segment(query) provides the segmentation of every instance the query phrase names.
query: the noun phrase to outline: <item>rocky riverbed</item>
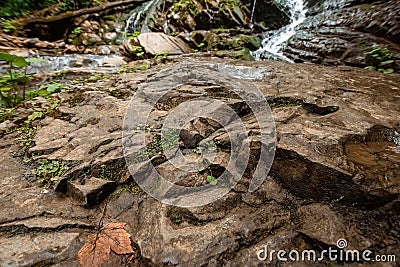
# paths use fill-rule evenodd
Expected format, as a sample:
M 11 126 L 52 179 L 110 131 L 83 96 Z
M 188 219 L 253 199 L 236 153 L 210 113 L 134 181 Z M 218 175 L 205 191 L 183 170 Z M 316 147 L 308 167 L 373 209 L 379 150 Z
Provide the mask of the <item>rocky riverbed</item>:
M 2 212 L 0 216 L 0 266 L 78 266 L 77 255 L 88 234 L 95 232 L 99 222 L 125 222 L 135 251 L 134 255 L 119 255 L 112 253 L 107 266 L 260 266 L 269 265 L 294 266 L 294 262 L 259 261 L 256 253 L 266 245 L 271 249 L 313 249 L 320 252 L 343 238 L 348 242 L 348 249 L 371 250 L 374 254 L 399 256 L 400 226 L 399 222 L 400 130 L 400 75 L 389 75 L 345 66 L 337 67 L 271 62 L 247 62 L 213 58 L 178 57 L 164 64 L 135 61 L 120 71 L 68 71 L 57 74 L 39 75 L 37 79 L 64 83 L 65 91 L 56 94 L 49 100 L 39 97 L 27 102 L 1 123 L 0 162 L 1 166 L 0 193 Z M 140 172 L 130 173 L 126 164 L 123 147 L 124 117 L 132 100 L 137 108 L 148 105 L 170 81 L 180 81 L 182 71 L 202 69 L 210 81 L 190 82 L 174 87 L 152 109 L 143 128 L 138 128 L 135 136 L 144 136 L 153 146 L 145 148 L 132 146 L 139 153 L 144 150 L 158 172 L 178 178 L 181 185 L 192 186 L 207 184 L 207 176 L 216 176 L 228 166 L 230 150 L 229 137 L 213 120 L 196 120 L 181 133 L 176 143 L 188 158 L 197 157 L 196 149 L 204 139 L 215 141 L 217 145 L 215 158 L 205 170 L 187 173 L 178 170 L 157 146 L 163 122 L 179 105 L 199 96 L 215 99 L 230 106 L 238 115 L 249 133 L 250 161 L 242 178 L 227 195 L 205 206 L 184 208 L 164 204 L 142 191 L 133 178 L 145 179 Z M 229 92 L 228 84 L 218 83 L 226 74 L 234 85 L 236 81 L 260 90 L 271 107 L 276 129 L 276 149 L 270 172 L 265 174 L 265 181 L 253 192 L 249 192 L 250 180 L 259 159 L 260 148 L 264 145 L 259 139 L 260 129 L 245 102 Z M 37 181 L 41 162 L 70 166 L 53 184 L 49 176 L 40 186 Z M 300 262 L 298 266 L 326 266 L 327 260 L 320 262 Z M 373 266 L 396 266 L 396 262 L 377 263 Z M 363 266 L 367 262 L 351 262 L 356 266 Z M 41 116 L 32 117 L 33 112 L 42 112 Z M 138 91 L 140 97 L 131 97 Z

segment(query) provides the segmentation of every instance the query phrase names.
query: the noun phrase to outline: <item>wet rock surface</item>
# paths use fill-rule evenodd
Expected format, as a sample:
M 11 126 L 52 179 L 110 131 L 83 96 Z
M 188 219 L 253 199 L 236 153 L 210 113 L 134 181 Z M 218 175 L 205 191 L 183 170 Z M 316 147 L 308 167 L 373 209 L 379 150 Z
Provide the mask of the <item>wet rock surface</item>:
M 314 249 L 318 252 L 329 246 L 335 246 L 338 239 L 345 238 L 351 249 L 369 249 L 375 253 L 400 255 L 399 194 L 400 183 L 399 120 L 400 76 L 382 74 L 349 67 L 330 68 L 312 65 L 263 62 L 248 63 L 237 61 L 183 58 L 171 63 L 132 73 L 115 74 L 106 79 L 74 86 L 71 92 L 60 93 L 64 100 L 58 108 L 59 116 L 53 117 L 48 115 L 36 121 L 36 132 L 33 145 L 28 152 L 34 159 L 59 160 L 67 163 L 71 167 L 59 179 L 56 189 L 40 187 L 25 174 L 33 167 L 10 155 L 19 148 L 13 143 L 18 134 L 14 130 L 22 119 L 4 124 L 0 149 L 1 179 L 0 203 L 3 211 L 0 216 L 1 265 L 16 263 L 22 266 L 42 264 L 57 264 L 61 266 L 77 266 L 76 256 L 88 233 L 94 230 L 100 217 L 105 222 L 125 222 L 136 250 L 136 260 L 130 262 L 126 256 L 111 258 L 111 266 L 255 266 L 272 263 L 257 261 L 257 251 L 268 245 L 270 249 Z M 209 68 L 208 82 L 187 84 L 174 88 L 153 107 L 147 119 L 147 125 L 138 126 L 132 134 L 129 148 L 138 163 L 136 175 L 144 179 L 149 161 L 169 179 L 186 186 L 196 186 L 207 183 L 207 176 L 212 175 L 217 178 L 228 164 L 230 152 L 229 137 L 220 123 L 205 119 L 199 119 L 187 124 L 177 140 L 174 134 L 162 140 L 162 123 L 179 105 L 196 98 L 205 96 L 224 102 L 238 114 L 252 137 L 250 162 L 243 177 L 231 192 L 211 204 L 199 207 L 181 208 L 163 204 L 139 189 L 128 172 L 122 147 L 123 119 L 130 101 L 137 101 L 135 108 L 140 109 L 161 96 L 171 82 L 181 79 L 183 73 L 175 71 L 180 65 L 191 70 Z M 257 164 L 260 145 L 257 141 L 259 128 L 243 101 L 221 84 L 212 84 L 226 75 L 232 77 L 230 82 L 240 81 L 259 88 L 270 104 L 276 127 L 277 146 L 271 170 L 260 187 L 252 193 L 248 191 L 252 172 Z M 181 152 L 198 167 L 198 158 L 203 155 L 205 168 L 188 174 L 167 162 L 165 151 L 177 145 Z M 91 204 L 100 203 L 90 208 L 84 207 L 80 201 L 87 187 L 93 192 L 113 193 L 103 201 L 96 196 Z M 231 119 L 224 115 L 224 110 L 210 108 L 201 112 L 206 116 L 219 112 L 226 118 L 226 129 L 236 129 Z M 104 190 L 104 184 L 119 185 L 115 190 Z M 203 149 L 210 151 L 211 158 L 197 152 Z M 144 148 L 139 143 L 144 137 L 150 144 Z M 140 97 L 131 99 L 135 92 L 140 92 Z M 307 266 L 315 266 L 314 262 L 303 262 Z M 215 146 L 208 146 L 209 141 L 214 141 Z M 189 163 L 181 168 L 193 168 Z M 394 262 L 381 266 L 396 266 Z
M 383 69 L 390 68 L 398 72 L 400 68 L 400 51 L 399 47 L 400 39 L 400 25 L 398 19 L 400 12 L 400 8 L 397 1 L 328 1 L 308 1 L 308 7 L 309 13 L 304 23 L 298 26 L 296 33 L 289 41 L 283 52 L 290 58 L 298 62 L 308 62 L 321 63 L 329 65 L 336 64 L 342 64 L 360 67 L 373 66 L 377 67 L 382 62 L 393 59 L 393 63 L 379 66 Z M 376 47 L 382 49 L 386 48 L 392 55 L 386 58 L 378 52 L 379 60 L 370 53 Z

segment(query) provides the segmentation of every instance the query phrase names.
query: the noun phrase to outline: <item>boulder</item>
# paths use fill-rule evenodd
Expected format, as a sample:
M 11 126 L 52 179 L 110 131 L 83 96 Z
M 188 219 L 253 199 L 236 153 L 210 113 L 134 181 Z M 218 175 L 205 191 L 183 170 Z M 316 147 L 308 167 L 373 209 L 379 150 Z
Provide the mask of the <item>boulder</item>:
M 131 60 L 141 59 L 152 56 L 165 53 L 167 54 L 178 55 L 192 52 L 191 49 L 180 39 L 176 37 L 170 36 L 163 33 L 157 33 L 153 32 L 151 33 L 143 33 L 133 39 L 129 39 L 123 42 L 120 46 L 120 51 L 122 55 Z
M 146 52 L 151 55 L 162 54 L 160 53 L 168 52 L 173 55 L 183 54 L 192 52 L 191 51 L 182 40 L 171 36 L 169 36 L 163 33 L 157 33 L 151 32 L 153 33 L 145 33 L 141 34 L 137 37 L 139 45 L 143 47 Z
M 86 46 L 90 46 L 95 45 L 104 44 L 104 42 L 97 34 L 93 33 L 82 33 L 80 36 L 81 42 Z
M 289 41 L 284 51 L 285 55 L 297 62 L 307 62 L 322 63 L 328 65 L 335 65 L 342 64 L 359 67 L 366 67 L 373 68 L 382 72 L 388 69 L 396 71 L 400 71 L 400 27 L 398 22 L 398 18 L 400 13 L 400 7 L 397 1 L 357 1 L 353 0 L 339 1 L 327 1 L 308 1 L 309 14 L 305 21 L 297 27 L 296 33 Z M 377 48 L 376 52 L 370 52 Z
M 337 240 L 346 238 L 349 249 L 368 249 L 379 255 L 399 255 L 400 214 L 399 210 L 400 174 L 399 74 L 387 75 L 347 66 L 327 67 L 310 64 L 287 64 L 280 62 L 251 62 L 222 59 L 182 58 L 173 64 L 162 64 L 143 71 L 118 74 L 107 79 L 71 85 L 71 90 L 59 93 L 64 100 L 57 109 L 59 118 L 47 117 L 36 121 L 36 135 L 30 152 L 39 158 L 66 161 L 71 168 L 61 176 L 57 188 L 58 194 L 29 182 L 25 177 L 31 167 L 10 154 L 17 147 L 0 146 L 0 185 L 3 191 L 0 218 L 0 240 L 5 248 L 0 253 L 0 264 L 36 265 L 42 263 L 77 266 L 76 256 L 87 235 L 87 227 L 98 225 L 98 219 L 124 223 L 136 248 L 136 260 L 155 266 L 245 266 L 270 265 L 293 266 L 293 261 L 285 264 L 275 259 L 270 262 L 259 262 L 256 253 L 265 247 L 276 250 L 312 249 L 318 252 L 329 247 L 336 249 Z M 221 184 L 220 175 L 229 165 L 232 144 L 242 143 L 240 131 L 250 146 L 249 162 L 237 162 L 247 169 L 232 191 L 213 202 L 199 207 L 178 207 L 165 204 L 142 191 L 133 180 L 146 182 L 153 166 L 169 180 L 184 186 L 211 185 L 206 177 L 213 175 Z M 259 124 L 243 99 L 237 96 L 239 91 L 256 102 L 263 96 L 267 99 L 273 115 L 276 132 L 276 149 L 271 171 L 265 169 L 266 159 L 259 160 L 259 150 L 267 143 L 262 141 Z M 181 139 L 160 139 L 167 116 L 173 119 L 169 123 L 182 122 L 184 132 L 179 132 Z M 258 165 L 265 181 L 253 191 L 249 191 L 251 179 Z M 195 110 L 191 101 L 199 97 L 213 98 L 223 106 L 207 104 Z M 84 200 L 83 205 L 97 204 L 117 186 L 108 202 L 86 208 L 68 198 L 68 194 Z M 111 266 L 129 266 L 131 255 L 121 256 L 111 255 L 120 260 L 116 263 L 106 262 Z M 245 128 L 242 132 L 227 110 L 225 106 L 235 111 Z M 2 135 L 2 142 L 15 140 L 15 133 Z M 217 151 L 211 147 L 211 153 L 203 153 L 210 141 L 214 141 Z M 144 119 L 147 124 L 137 125 L 135 119 Z M 395 262 L 386 262 L 384 266 L 397 266 Z M 176 113 L 181 107 L 188 107 L 184 112 Z M 333 264 L 325 259 L 319 265 Z M 365 263 L 346 263 L 359 267 Z M 189 122 L 185 118 L 192 115 L 196 117 Z M 216 123 L 214 115 L 223 120 Z M 316 264 L 304 262 L 305 267 Z M 126 174 L 129 166 L 132 175 Z
M 69 181 L 68 184 L 67 189 L 70 195 L 81 203 L 81 205 L 88 206 L 92 206 L 97 204 L 104 200 L 104 199 L 114 191 L 117 185 L 115 181 L 109 181 L 92 177 L 92 178 L 86 180 L 84 184 L 77 182 Z

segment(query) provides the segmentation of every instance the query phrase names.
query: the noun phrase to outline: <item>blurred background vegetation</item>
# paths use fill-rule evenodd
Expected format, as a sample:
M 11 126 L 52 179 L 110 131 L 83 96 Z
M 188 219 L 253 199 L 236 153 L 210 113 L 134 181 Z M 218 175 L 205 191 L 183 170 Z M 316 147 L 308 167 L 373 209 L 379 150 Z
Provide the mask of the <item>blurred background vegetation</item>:
M 103 1 L 99 0 L 2 0 L 0 3 L 0 17 L 4 19 L 10 19 L 26 15 L 35 10 L 40 10 L 50 6 L 55 5 L 55 9 L 59 12 L 70 10 L 74 10 L 94 6 L 99 4 Z

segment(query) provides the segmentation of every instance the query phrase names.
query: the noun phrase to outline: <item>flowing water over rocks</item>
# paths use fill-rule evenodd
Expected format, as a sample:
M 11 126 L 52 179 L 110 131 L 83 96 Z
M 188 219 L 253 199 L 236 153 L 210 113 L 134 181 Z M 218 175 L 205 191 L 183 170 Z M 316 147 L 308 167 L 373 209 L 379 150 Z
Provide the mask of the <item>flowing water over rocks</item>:
M 298 26 L 305 20 L 307 11 L 305 4 L 303 0 L 288 0 L 286 1 L 280 1 L 281 5 L 287 6 L 290 17 L 290 23 L 282 28 L 273 32 L 268 32 L 264 33 L 265 36 L 261 46 L 258 50 L 253 52 L 253 54 L 256 60 L 267 59 L 288 61 L 293 63 L 293 61 L 286 57 L 282 52 L 283 48 L 286 43 L 296 32 L 296 27 Z
M 33 61 L 28 68 L 28 74 L 47 73 L 57 71 L 61 71 L 66 70 L 72 68 L 91 68 L 95 67 L 114 68 L 118 68 L 124 63 L 121 56 L 117 55 L 111 55 L 105 56 L 85 54 L 73 54 L 75 55 L 53 56 L 44 56 L 40 57 L 38 61 Z
M 18 110 L 15 116 L 18 120 L 2 123 L 0 154 L 1 174 L 1 190 L 0 241 L 3 245 L 0 254 L 0 264 L 5 266 L 16 263 L 20 266 L 44 265 L 77 266 L 76 256 L 87 235 L 98 224 L 105 202 L 109 202 L 102 221 L 126 222 L 136 249 L 136 260 L 130 261 L 128 256 L 111 255 L 110 266 L 256 266 L 266 263 L 293 267 L 293 263 L 257 261 L 257 251 L 268 245 L 270 249 L 313 249 L 319 251 L 328 246 L 334 246 L 339 238 L 346 238 L 351 249 L 369 249 L 375 253 L 400 255 L 399 245 L 400 237 L 400 182 L 399 123 L 400 75 L 386 75 L 348 67 L 329 68 L 315 65 L 263 62 L 247 63 L 240 61 L 213 59 L 192 59 L 183 57 L 175 62 L 132 73 L 115 74 L 109 78 L 75 85 L 70 92 L 59 93 L 63 100 L 56 116 L 47 115 L 35 121 L 36 134 L 29 152 L 35 159 L 60 160 L 73 167 L 59 179 L 56 190 L 41 188 L 26 173 L 31 167 L 10 154 L 19 148 L 14 142 L 18 135 L 13 129 L 33 111 L 30 103 L 36 103 L 35 109 L 46 108 L 47 102 L 35 99 L 27 103 L 25 110 Z M 222 86 L 216 86 L 210 83 L 192 84 L 175 88 L 149 113 L 147 130 L 139 128 L 131 142 L 144 136 L 154 142 L 160 133 L 162 120 L 180 104 L 199 95 L 217 99 L 226 103 L 236 111 L 254 139 L 251 146 L 251 160 L 243 177 L 231 192 L 215 202 L 201 207 L 180 208 L 163 204 L 137 188 L 126 166 L 122 146 L 123 119 L 131 97 L 137 91 L 141 92 L 140 104 L 144 105 L 159 94 L 158 89 L 166 85 L 162 77 L 155 75 L 163 70 L 168 79 L 178 78 L 180 74 L 174 71 L 180 63 L 192 70 L 199 66 L 210 67 L 210 77 L 217 80 L 220 73 L 256 85 L 268 100 L 276 123 L 277 147 L 272 168 L 264 183 L 255 192 L 248 192 L 250 177 L 257 163 L 260 144 L 257 140 L 257 125 L 244 104 Z M 200 144 L 204 139 L 216 141 L 219 147 L 211 169 L 215 177 L 226 166 L 230 153 L 228 136 L 212 120 L 196 120 L 180 137 L 179 145 L 189 158 L 197 156 L 192 149 Z M 157 152 L 150 159 L 159 172 L 178 177 L 185 184 L 206 183 L 207 171 L 183 175 L 167 162 L 162 153 Z M 314 262 L 303 262 L 301 266 L 315 266 Z M 396 266 L 394 262 L 376 266 Z M 140 147 L 133 147 L 134 151 L 140 151 Z M 363 266 L 362 262 L 351 265 Z M 113 195 L 107 196 L 117 187 Z
M 131 13 L 127 21 L 126 20 L 126 24 L 124 32 L 127 34 L 131 34 L 140 30 L 142 30 L 142 32 L 146 32 L 147 27 L 147 23 L 146 21 L 149 14 L 149 12 L 151 16 L 151 10 L 150 10 L 152 6 L 157 4 L 158 0 L 152 0 L 142 4 L 140 7 L 134 9 Z

